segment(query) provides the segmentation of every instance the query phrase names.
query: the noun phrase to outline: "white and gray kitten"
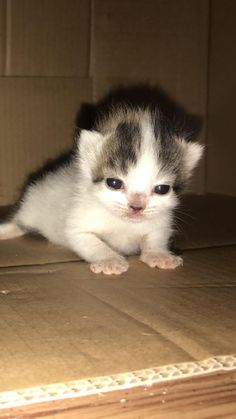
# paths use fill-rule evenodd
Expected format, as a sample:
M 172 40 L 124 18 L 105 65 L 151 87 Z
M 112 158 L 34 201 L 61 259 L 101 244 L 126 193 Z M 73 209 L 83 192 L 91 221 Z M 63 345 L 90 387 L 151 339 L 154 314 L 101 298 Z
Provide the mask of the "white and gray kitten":
M 29 182 L 26 186 L 14 214 L 9 221 L 0 225 L 0 239 L 7 239 L 19 236 L 31 231 L 37 231 L 53 243 L 65 246 L 90 263 L 91 270 L 96 273 L 117 274 L 127 271 L 129 265 L 124 255 L 140 254 L 140 260 L 153 268 L 172 269 L 182 264 L 182 258 L 171 253 L 167 247 L 173 231 L 173 211 L 178 203 L 178 192 L 184 188 L 203 152 L 203 147 L 198 143 L 190 142 L 176 134 L 171 124 L 159 111 L 137 108 L 124 108 L 120 107 L 98 122 L 94 131 L 82 130 L 78 137 L 76 150 L 68 160 L 45 172 L 41 171 L 38 176 Z

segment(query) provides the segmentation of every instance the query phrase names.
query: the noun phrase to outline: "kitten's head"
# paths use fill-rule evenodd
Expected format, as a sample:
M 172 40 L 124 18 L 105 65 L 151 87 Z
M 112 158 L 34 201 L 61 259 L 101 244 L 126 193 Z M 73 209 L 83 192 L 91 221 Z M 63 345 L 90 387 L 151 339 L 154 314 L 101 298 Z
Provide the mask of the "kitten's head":
M 163 212 L 172 210 L 178 203 L 177 194 L 184 189 L 203 152 L 203 148 L 200 144 L 186 141 L 185 136 L 177 135 L 171 123 L 158 111 L 153 112 L 148 110 L 123 108 L 113 113 L 98 124 L 96 131 L 82 131 L 79 140 L 79 154 L 80 170 L 88 189 L 103 205 L 116 214 L 134 221 L 138 221 L 148 218 L 158 217 Z

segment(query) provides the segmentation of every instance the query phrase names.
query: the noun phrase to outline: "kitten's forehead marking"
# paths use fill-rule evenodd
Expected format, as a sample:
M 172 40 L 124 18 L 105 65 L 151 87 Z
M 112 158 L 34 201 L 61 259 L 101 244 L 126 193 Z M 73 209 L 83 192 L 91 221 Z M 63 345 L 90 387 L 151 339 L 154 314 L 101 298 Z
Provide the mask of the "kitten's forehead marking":
M 115 133 L 115 138 L 114 140 L 116 144 L 115 150 L 112 149 L 113 158 L 115 161 L 115 166 L 119 167 L 121 170 L 126 172 L 128 168 L 131 164 L 136 164 L 141 144 L 141 136 L 140 127 L 137 123 L 129 121 L 125 121 L 119 123 L 116 128 Z M 114 155 L 114 150 L 116 153 Z
M 140 151 L 141 143 L 141 129 L 140 125 L 137 121 L 127 120 L 123 120 L 118 123 L 115 128 L 111 133 L 107 135 L 107 138 L 104 144 L 102 152 L 96 168 L 94 170 L 93 177 L 94 179 L 103 177 L 105 172 L 112 170 L 115 172 L 119 173 L 127 174 L 130 166 L 137 164 L 138 156 Z
M 164 168 L 167 168 L 172 171 L 176 172 L 180 166 L 181 162 L 181 151 L 176 141 L 176 137 L 173 126 L 170 121 L 161 114 L 157 113 L 152 113 L 151 121 L 155 140 L 157 145 L 156 149 L 158 158 Z

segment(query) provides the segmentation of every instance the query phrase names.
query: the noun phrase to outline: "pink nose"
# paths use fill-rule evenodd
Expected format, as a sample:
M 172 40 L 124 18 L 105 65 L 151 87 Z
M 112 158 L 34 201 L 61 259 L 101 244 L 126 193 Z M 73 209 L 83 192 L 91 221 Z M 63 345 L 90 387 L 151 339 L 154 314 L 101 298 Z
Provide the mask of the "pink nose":
M 128 203 L 129 208 L 136 212 L 139 212 L 145 209 L 146 207 L 146 196 L 143 196 L 145 195 L 138 193 L 136 193 L 130 196 L 129 205 Z

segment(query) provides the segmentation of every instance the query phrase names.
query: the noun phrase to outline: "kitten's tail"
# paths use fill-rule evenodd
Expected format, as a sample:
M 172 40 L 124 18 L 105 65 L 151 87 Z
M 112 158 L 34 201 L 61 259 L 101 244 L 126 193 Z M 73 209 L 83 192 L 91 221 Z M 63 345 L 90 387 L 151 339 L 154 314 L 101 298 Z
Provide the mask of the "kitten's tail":
M 12 221 L 11 222 L 7 222 L 0 224 L 0 240 L 15 238 L 21 236 L 25 234 L 25 231 Z

